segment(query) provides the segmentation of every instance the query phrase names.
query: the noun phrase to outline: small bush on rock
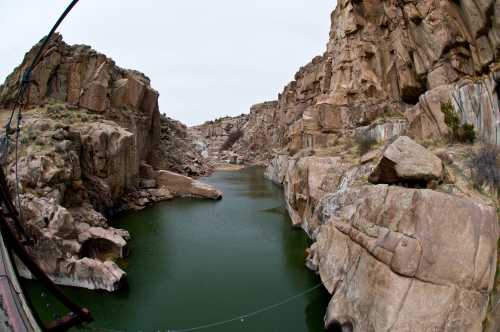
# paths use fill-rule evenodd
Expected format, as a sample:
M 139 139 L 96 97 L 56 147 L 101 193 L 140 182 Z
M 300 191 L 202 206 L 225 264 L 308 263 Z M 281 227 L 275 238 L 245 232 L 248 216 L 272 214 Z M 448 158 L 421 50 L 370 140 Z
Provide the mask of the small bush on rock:
M 229 134 L 228 138 L 227 139 L 223 144 L 220 149 L 220 151 L 224 151 L 228 150 L 243 136 L 243 132 L 241 129 L 237 129 L 237 130 Z
M 441 103 L 441 110 L 445 117 L 445 123 L 451 130 L 449 138 L 452 142 L 468 143 L 473 144 L 476 138 L 476 134 L 473 125 L 469 124 L 464 124 L 460 125 L 460 120 L 458 116 L 454 111 L 450 101 L 446 103 Z
M 472 153 L 471 157 L 469 161 L 469 166 L 471 170 L 472 178 L 474 185 L 478 188 L 488 187 L 492 190 L 496 190 L 497 194 L 500 194 L 500 147 L 489 145 L 484 145 L 479 151 Z

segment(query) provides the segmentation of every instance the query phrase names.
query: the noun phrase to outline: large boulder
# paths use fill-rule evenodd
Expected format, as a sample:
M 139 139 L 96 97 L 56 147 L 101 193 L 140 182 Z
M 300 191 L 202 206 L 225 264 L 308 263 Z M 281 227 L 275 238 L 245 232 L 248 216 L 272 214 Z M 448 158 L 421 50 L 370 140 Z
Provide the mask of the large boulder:
M 443 163 L 439 158 L 425 148 L 406 136 L 401 136 L 386 148 L 378 165 L 370 176 L 370 181 L 373 183 L 398 184 L 396 183 L 425 184 L 432 180 L 439 180 L 443 175 Z
M 342 199 L 343 204 L 339 206 L 337 197 L 323 200 L 322 204 L 331 207 L 322 209 L 330 212 L 324 216 L 324 224 L 311 250 L 310 265 L 316 266 L 324 283 L 333 296 L 327 312 L 327 324 L 350 325 L 357 331 L 481 331 L 490 292 L 493 287 L 497 258 L 497 242 L 499 238 L 499 229 L 494 208 L 478 204 L 469 200 L 430 190 L 419 190 L 383 185 L 365 186 L 347 191 Z
M 56 282 L 62 285 L 84 287 L 91 289 L 102 289 L 110 291 L 114 291 L 125 282 L 126 274 L 112 260 L 116 258 L 123 258 L 127 253 L 127 241 L 130 237 L 127 231 L 108 227 L 104 221 L 100 221 L 104 227 L 92 227 L 84 221 L 92 222 L 96 219 L 105 219 L 89 206 L 83 206 L 76 209 L 68 210 L 57 203 L 54 198 L 49 199 L 44 197 L 38 198 L 31 194 L 21 194 L 21 200 L 23 216 L 28 221 L 28 231 L 36 240 L 33 246 L 28 248 L 44 271 Z M 21 275 L 28 278 L 32 277 L 28 270 L 21 266 Z M 92 219 L 87 218 L 92 215 Z

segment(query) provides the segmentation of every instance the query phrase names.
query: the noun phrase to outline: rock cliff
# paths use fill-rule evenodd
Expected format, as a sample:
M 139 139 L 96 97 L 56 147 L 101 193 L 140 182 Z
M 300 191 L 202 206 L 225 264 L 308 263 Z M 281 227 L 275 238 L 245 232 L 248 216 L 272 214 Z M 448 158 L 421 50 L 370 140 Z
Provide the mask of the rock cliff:
M 499 144 L 500 122 L 500 1 L 489 0 L 437 1 L 397 1 L 339 0 L 331 16 L 332 24 L 326 52 L 301 68 L 275 101 L 254 106 L 249 115 L 203 125 L 205 145 L 216 151 L 230 135 L 213 134 L 235 126 L 243 131 L 222 157 L 219 153 L 208 154 L 219 162 L 267 164 L 266 175 L 284 188 L 287 208 L 294 225 L 302 227 L 314 240 L 306 265 L 318 272 L 332 297 L 326 316 L 326 326 L 335 331 L 497 331 L 500 327 L 498 239 L 500 230 L 498 223 L 500 162 Z M 479 162 L 472 157 L 488 149 L 493 152 Z M 476 144 L 465 144 L 461 138 L 467 130 Z M 475 176 L 478 172 L 491 175 L 489 185 Z
M 114 261 L 127 255 L 127 242 L 131 236 L 125 231 L 108 226 L 107 218 L 124 209 L 140 209 L 151 203 L 179 196 L 189 196 L 219 199 L 223 193 L 180 174 L 173 173 L 167 178 L 162 174 L 167 170 L 198 176 L 210 171 L 195 147 L 185 136 L 186 127 L 179 123 L 160 115 L 158 104 L 158 92 L 151 88 L 149 79 L 141 73 L 120 68 L 109 58 L 83 45 L 68 46 L 59 35 L 54 35 L 33 73 L 21 127 L 19 150 L 18 169 L 22 217 L 30 242 L 28 248 L 42 267 L 57 283 L 94 289 L 116 290 L 125 281 L 126 274 Z M 0 87 L 0 117 L 5 121 L 13 104 L 22 74 L 38 49 L 39 44 L 26 54 L 24 61 L 7 79 L 4 85 Z M 7 174 L 12 193 L 16 191 L 14 150 L 8 158 Z M 185 184 L 183 192 L 178 192 L 178 178 L 183 179 Z M 24 275 L 30 277 L 26 269 L 21 269 Z

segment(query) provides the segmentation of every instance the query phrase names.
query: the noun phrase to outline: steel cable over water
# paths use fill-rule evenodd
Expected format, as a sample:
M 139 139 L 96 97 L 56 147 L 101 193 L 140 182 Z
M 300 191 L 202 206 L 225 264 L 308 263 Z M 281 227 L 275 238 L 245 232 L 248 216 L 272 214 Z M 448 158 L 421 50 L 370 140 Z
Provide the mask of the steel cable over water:
M 276 303 L 269 305 L 263 307 L 254 311 L 242 314 L 228 319 L 217 321 L 201 325 L 199 325 L 187 328 L 177 329 L 168 328 L 164 330 L 160 329 L 156 329 L 152 332 L 184 332 L 197 331 L 211 328 L 226 325 L 234 322 L 238 322 L 244 323 L 246 319 L 250 318 L 277 308 L 289 303 L 314 291 L 320 288 L 330 281 L 336 277 L 332 277 L 318 284 L 301 292 Z M 128 332 L 125 330 L 120 330 L 98 327 L 86 326 L 85 329 L 97 332 Z M 137 332 L 149 332 L 140 330 Z

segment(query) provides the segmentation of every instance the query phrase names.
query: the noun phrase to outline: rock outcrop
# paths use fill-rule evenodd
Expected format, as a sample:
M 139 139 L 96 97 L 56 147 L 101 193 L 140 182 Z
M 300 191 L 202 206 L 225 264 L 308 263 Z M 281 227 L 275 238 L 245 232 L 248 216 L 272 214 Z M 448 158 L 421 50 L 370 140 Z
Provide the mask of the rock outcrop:
M 173 194 L 180 197 L 207 198 L 218 200 L 222 199 L 223 193 L 209 185 L 203 183 L 192 179 L 192 178 L 168 171 L 161 170 L 156 173 L 156 181 L 158 185 L 167 189 Z
M 425 188 L 430 181 L 439 181 L 443 175 L 443 163 L 439 158 L 406 136 L 401 136 L 386 148 L 377 167 L 370 176 L 370 182 L 375 183 L 394 184 L 403 183 L 413 185 L 422 184 Z
M 221 162 L 232 163 L 243 163 L 242 158 L 238 159 L 238 155 L 233 152 L 233 145 L 229 146 L 226 146 L 231 136 L 234 136 L 243 131 L 243 127 L 248 123 L 248 115 L 242 115 L 237 117 L 225 117 L 210 121 L 207 122 L 201 125 L 189 128 L 189 135 L 197 142 L 198 150 L 205 158 L 214 162 L 215 163 Z
M 346 192 L 343 206 L 333 212 L 326 221 L 311 251 L 312 260 L 319 270 L 323 281 L 333 296 L 329 306 L 326 321 L 331 324 L 352 324 L 357 331 L 481 331 L 488 295 L 492 288 L 496 265 L 496 254 L 499 229 L 494 208 L 484 206 L 446 194 L 430 190 L 419 190 L 379 185 L 365 186 Z
M 169 183 L 169 179 L 157 179 L 157 174 L 165 169 L 196 176 L 206 174 L 209 170 L 192 142 L 187 139 L 185 126 L 160 115 L 158 104 L 158 92 L 151 88 L 149 79 L 139 72 L 119 68 L 112 60 L 84 45 L 71 46 L 64 43 L 60 35 L 54 35 L 33 73 L 23 118 L 17 169 L 23 225 L 29 238 L 34 239 L 28 247 L 39 263 L 55 282 L 66 285 L 114 291 L 124 283 L 127 274 L 113 261 L 127 256 L 127 242 L 130 237 L 127 231 L 111 228 L 106 219 L 125 208 L 141 209 L 149 204 L 177 196 L 220 197 L 221 193 L 183 175 L 173 173 L 171 178 L 180 177 L 189 182 L 182 193 L 173 191 L 178 182 Z M 20 79 L 28 63 L 32 60 L 40 45 L 36 45 L 0 88 L 0 116 L 4 118 L 13 104 Z M 10 153 L 7 167 L 8 181 L 13 194 L 16 190 L 14 154 Z M 22 269 L 24 276 L 30 275 Z
M 185 125 L 180 122 L 162 115 L 160 118 L 160 144 L 159 148 L 160 152 L 159 164 L 161 169 L 166 169 L 181 174 L 192 177 L 197 177 L 210 174 L 212 170 L 211 166 L 207 161 L 208 154 L 206 153 L 205 148 L 201 140 L 193 138 Z
M 450 115 L 458 118 L 458 125 L 469 124 L 473 126 L 479 144 L 499 145 L 500 45 L 500 5 L 498 1 L 367 1 L 340 0 L 332 15 L 331 33 L 326 52 L 300 69 L 278 97 L 278 101 L 255 106 L 248 116 L 224 120 L 226 124 L 244 118 L 246 123 L 237 127 L 244 131 L 225 154 L 232 156 L 230 162 L 267 164 L 266 176 L 284 187 L 287 208 L 294 224 L 303 228 L 314 239 L 307 265 L 318 272 L 332 296 L 325 323 L 335 331 L 495 331 L 500 325 L 498 298 L 500 279 L 498 256 L 498 195 L 476 189 L 469 165 L 470 151 L 476 149 L 452 141 Z M 215 146 L 211 135 L 204 135 L 207 147 Z M 219 162 L 229 160 L 209 153 Z

